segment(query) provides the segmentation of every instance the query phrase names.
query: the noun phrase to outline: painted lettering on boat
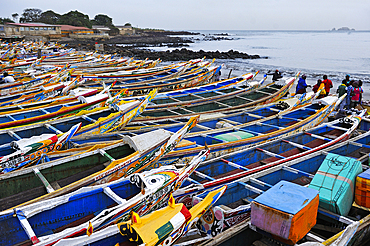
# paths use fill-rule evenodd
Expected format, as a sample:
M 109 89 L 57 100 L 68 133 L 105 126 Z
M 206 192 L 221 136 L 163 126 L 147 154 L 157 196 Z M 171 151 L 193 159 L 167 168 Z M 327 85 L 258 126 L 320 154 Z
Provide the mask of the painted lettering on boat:
M 95 177 L 93 180 L 96 181 L 103 178 L 108 176 L 125 166 L 131 163 L 131 160 L 124 162 L 105 172 Z
M 20 157 L 13 159 L 7 161 L 1 164 L 3 168 L 15 167 L 17 164 L 25 160 L 25 157 L 24 156 L 20 156 Z

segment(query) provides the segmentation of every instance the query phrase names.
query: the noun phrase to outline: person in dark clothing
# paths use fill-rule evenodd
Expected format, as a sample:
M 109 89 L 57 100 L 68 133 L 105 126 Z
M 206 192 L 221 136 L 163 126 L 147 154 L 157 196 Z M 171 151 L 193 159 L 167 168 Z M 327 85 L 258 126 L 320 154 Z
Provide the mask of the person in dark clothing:
M 348 74 L 346 75 L 344 80 L 342 80 L 342 84 L 345 84 L 348 88 L 350 80 L 350 75 Z
M 273 77 L 272 76 L 272 81 L 276 81 L 283 77 L 281 73 L 277 68 L 274 73 L 267 73 L 267 75 L 272 75 Z
M 306 93 L 306 89 L 308 86 L 306 83 L 306 76 L 304 73 L 299 80 L 297 84 L 296 90 L 296 94 L 302 94 Z
M 341 85 L 339 85 L 337 90 L 338 96 L 338 98 L 342 97 L 343 95 L 347 93 L 347 85 L 346 80 L 343 80 Z M 346 107 L 346 98 L 344 98 L 338 107 L 340 111 L 341 110 L 344 110 L 344 107 Z

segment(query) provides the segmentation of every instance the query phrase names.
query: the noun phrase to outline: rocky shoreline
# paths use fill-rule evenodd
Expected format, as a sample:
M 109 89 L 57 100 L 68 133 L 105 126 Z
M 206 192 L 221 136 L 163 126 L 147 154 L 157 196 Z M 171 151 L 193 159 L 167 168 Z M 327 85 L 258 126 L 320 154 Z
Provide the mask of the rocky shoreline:
M 196 35 L 198 33 L 185 32 L 164 31 L 160 32 L 146 32 L 134 35 L 116 36 L 109 39 L 102 40 L 82 39 L 70 39 L 61 41 L 60 43 L 67 43 L 69 48 L 74 48 L 79 51 L 95 51 L 95 43 L 104 44 L 104 52 L 111 54 L 117 53 L 119 55 L 125 57 L 133 57 L 137 59 L 146 59 L 146 58 L 154 60 L 159 58 L 164 61 L 178 61 L 194 59 L 205 57 L 208 59 L 234 59 L 238 58 L 245 59 L 267 59 L 267 57 L 261 57 L 258 55 L 252 55 L 232 50 L 226 52 L 212 51 L 205 51 L 201 50 L 197 51 L 193 51 L 185 48 L 195 41 L 188 36 Z M 204 37 L 204 40 L 209 41 L 214 41 L 226 39 L 228 40 L 232 39 L 226 34 L 216 36 L 214 35 L 208 35 Z M 160 47 L 162 46 L 174 48 L 175 46 L 177 49 L 170 51 L 154 51 L 149 48 L 152 47 Z

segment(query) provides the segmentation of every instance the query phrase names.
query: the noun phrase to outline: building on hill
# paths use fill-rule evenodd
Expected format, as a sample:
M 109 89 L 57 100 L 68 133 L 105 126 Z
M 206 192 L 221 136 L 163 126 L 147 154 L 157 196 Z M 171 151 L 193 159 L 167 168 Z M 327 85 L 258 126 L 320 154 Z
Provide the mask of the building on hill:
M 116 25 L 116 26 L 119 30 L 119 34 L 122 35 L 126 35 L 135 34 L 135 29 L 130 25 Z
M 61 33 L 62 37 L 70 37 L 74 35 L 93 35 L 94 33 L 94 31 L 93 30 L 86 27 L 75 26 L 67 25 L 60 25 L 61 29 Z
M 107 35 L 109 35 L 110 28 L 105 26 L 99 25 L 93 25 L 92 27 L 94 34 Z
M 53 25 L 41 23 L 5 23 L 3 26 L 3 34 L 8 37 L 21 36 L 34 36 L 41 37 L 47 39 L 60 37 L 61 35 L 61 29 L 60 25 Z

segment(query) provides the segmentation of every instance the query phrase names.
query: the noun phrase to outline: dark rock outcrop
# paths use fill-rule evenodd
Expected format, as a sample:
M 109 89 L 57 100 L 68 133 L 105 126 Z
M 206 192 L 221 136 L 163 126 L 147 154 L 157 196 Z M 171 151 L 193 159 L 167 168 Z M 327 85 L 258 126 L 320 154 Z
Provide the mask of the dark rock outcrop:
M 188 47 L 194 40 L 179 37 L 175 37 L 172 35 L 191 35 L 195 33 L 183 32 L 174 32 L 166 31 L 164 32 L 146 32 L 139 35 L 134 35 L 118 36 L 105 40 L 70 40 L 65 42 L 71 48 L 75 48 L 76 50 L 93 51 L 95 48 L 95 42 L 106 44 L 104 46 L 104 51 L 111 54 L 115 53 L 125 57 L 133 57 L 137 59 L 146 59 L 146 58 L 154 60 L 159 58 L 164 61 L 180 61 L 200 58 L 205 57 L 208 59 L 234 59 L 238 58 L 245 59 L 257 59 L 262 58 L 266 59 L 266 57 L 261 57 L 258 55 L 251 55 L 237 51 L 231 50 L 227 52 L 211 51 L 202 51 L 204 50 L 194 51 L 182 47 Z M 163 51 L 154 51 L 147 48 L 152 47 L 161 47 L 159 46 L 174 47 L 179 48 L 179 49 Z M 219 40 L 226 37 L 210 37 L 206 40 Z

